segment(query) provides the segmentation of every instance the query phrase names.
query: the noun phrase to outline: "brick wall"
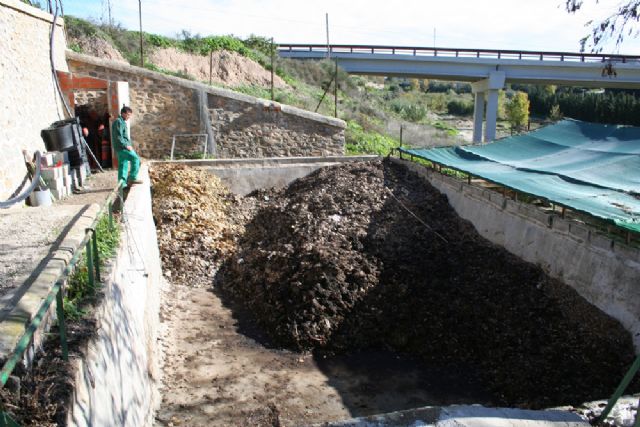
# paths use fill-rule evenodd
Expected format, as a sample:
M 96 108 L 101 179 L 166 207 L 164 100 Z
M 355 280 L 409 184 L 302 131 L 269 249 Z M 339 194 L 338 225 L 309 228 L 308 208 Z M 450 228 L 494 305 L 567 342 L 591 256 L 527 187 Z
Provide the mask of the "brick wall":
M 16 0 L 0 0 L 0 99 L 3 105 L 0 111 L 0 199 L 5 200 L 10 196 L 22 181 L 26 172 L 21 150 L 25 149 L 31 151 L 45 149 L 39 132 L 54 121 L 64 118 L 62 105 L 54 87 L 49 56 L 49 38 L 53 16 Z M 59 19 L 56 27 L 54 48 L 56 68 L 66 71 L 65 51 L 66 47 L 63 31 L 63 21 Z
M 227 90 L 166 75 L 141 68 L 67 51 L 69 67 L 75 76 L 86 76 L 113 81 L 129 81 L 131 105 L 134 111 L 131 127 L 131 135 L 137 150 L 145 158 L 164 159 L 170 155 L 171 143 L 174 135 L 179 134 L 209 133 L 214 140 L 218 157 L 258 157 L 340 155 L 344 153 L 344 122 L 339 120 Z

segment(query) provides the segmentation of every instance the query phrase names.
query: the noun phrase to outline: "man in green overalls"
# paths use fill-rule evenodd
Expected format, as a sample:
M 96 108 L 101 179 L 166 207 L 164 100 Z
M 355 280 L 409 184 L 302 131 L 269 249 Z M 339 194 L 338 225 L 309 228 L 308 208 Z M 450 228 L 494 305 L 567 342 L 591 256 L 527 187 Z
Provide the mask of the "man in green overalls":
M 121 115 L 116 119 L 112 125 L 112 141 L 117 155 L 118 163 L 118 182 L 122 182 L 126 185 L 139 184 L 143 182 L 137 178 L 140 165 L 140 160 L 137 154 L 134 150 L 129 135 L 128 128 L 126 123 L 133 114 L 132 109 L 124 105 L 121 111 Z

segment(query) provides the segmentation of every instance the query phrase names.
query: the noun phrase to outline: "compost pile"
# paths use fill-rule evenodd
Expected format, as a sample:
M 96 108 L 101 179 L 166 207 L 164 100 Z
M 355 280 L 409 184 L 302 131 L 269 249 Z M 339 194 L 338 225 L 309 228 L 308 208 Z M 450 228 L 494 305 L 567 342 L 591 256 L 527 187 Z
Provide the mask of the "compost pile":
M 234 221 L 243 216 L 238 209 L 237 200 L 220 181 L 218 178 L 204 171 L 183 166 L 155 165 L 151 171 L 153 198 L 153 212 L 161 256 L 163 271 L 173 282 L 196 287 L 201 286 L 210 286 L 217 268 L 224 257 L 233 252 L 235 246 L 234 239 L 242 230 L 242 226 Z
M 388 160 L 324 168 L 268 196 L 258 195 L 270 201 L 255 213 L 217 277 L 222 289 L 248 307 L 261 327 L 278 345 L 297 350 L 342 351 L 378 346 L 418 355 L 433 366 L 453 366 L 467 371 L 494 393 L 496 404 L 541 407 L 562 403 L 577 403 L 593 396 L 608 396 L 634 357 L 630 336 L 620 325 L 583 300 L 571 289 L 545 275 L 541 269 L 523 261 L 480 237 L 471 225 L 457 216 L 445 197 L 412 172 Z

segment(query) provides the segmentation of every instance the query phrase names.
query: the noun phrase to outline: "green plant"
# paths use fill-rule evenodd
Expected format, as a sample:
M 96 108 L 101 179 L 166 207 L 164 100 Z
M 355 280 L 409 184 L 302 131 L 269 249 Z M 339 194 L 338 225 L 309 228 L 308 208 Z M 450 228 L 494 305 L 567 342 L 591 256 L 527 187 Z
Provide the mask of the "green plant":
M 69 49 L 77 53 L 83 53 L 83 51 L 79 44 L 75 43 L 71 43 L 70 45 L 69 43 Z
M 524 92 L 517 92 L 513 98 L 506 105 L 506 111 L 507 119 L 513 129 L 521 129 L 525 127 L 529 119 L 529 105 L 530 105 L 527 94 Z
M 468 116 L 473 114 L 474 108 L 474 103 L 470 102 L 460 99 L 453 99 L 447 103 L 447 112 L 453 115 Z
M 393 138 L 374 132 L 365 132 L 362 127 L 354 121 L 347 121 L 347 128 L 345 133 L 346 149 L 347 154 L 351 155 L 366 154 L 375 154 L 385 156 L 390 153 L 391 149 L 398 147 L 399 142 Z
M 77 319 L 83 316 L 87 311 L 81 307 L 94 295 L 96 289 L 92 287 L 89 281 L 89 277 L 88 268 L 86 264 L 86 250 L 84 250 L 79 260 L 73 273 L 69 277 L 66 289 L 67 290 L 64 302 L 65 317 L 72 319 Z M 118 223 L 114 221 L 114 227 L 109 226 L 109 219 L 107 214 L 103 214 L 96 224 L 97 248 L 101 265 L 105 265 L 107 259 L 111 258 L 115 255 L 120 239 L 120 228 Z

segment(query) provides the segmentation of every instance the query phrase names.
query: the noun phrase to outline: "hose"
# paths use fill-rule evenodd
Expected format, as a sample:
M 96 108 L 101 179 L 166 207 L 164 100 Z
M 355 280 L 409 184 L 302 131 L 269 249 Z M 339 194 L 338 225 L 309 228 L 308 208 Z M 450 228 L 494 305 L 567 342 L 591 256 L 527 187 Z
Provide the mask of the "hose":
M 58 1 L 60 4 L 60 10 L 63 11 L 62 6 L 62 0 L 54 0 L 55 6 L 54 15 L 50 37 L 50 60 L 52 73 L 56 88 L 68 116 L 69 117 L 73 117 L 73 115 L 61 88 L 57 74 L 55 64 L 55 31 L 58 14 Z M 81 137 L 82 144 L 83 144 L 91 156 L 101 172 L 104 172 L 100 164 L 95 155 L 83 137 Z M 49 6 L 52 10 L 51 1 L 49 1 Z
M 8 208 L 17 203 L 24 201 L 31 193 L 39 183 L 40 179 L 41 171 L 41 155 L 40 151 L 36 151 L 35 153 L 36 159 L 35 157 L 36 168 L 35 175 L 30 186 L 27 189 L 27 190 L 20 195 L 0 203 L 0 209 L 4 209 Z

